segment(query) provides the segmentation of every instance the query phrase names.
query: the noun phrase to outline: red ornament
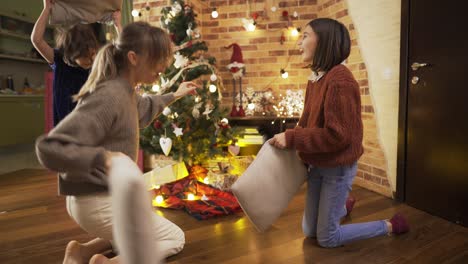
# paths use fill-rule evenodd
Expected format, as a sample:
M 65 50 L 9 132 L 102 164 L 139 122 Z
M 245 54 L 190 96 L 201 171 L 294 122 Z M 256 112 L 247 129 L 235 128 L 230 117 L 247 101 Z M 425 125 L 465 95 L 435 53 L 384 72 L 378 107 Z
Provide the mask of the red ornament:
M 173 42 L 175 42 L 175 34 L 170 34 L 170 37 Z
M 187 47 L 190 47 L 188 48 L 192 47 L 192 40 L 191 40 L 187 43 Z
M 287 12 L 286 10 L 282 12 L 282 16 L 284 17 L 288 17 L 289 15 L 288 10 Z
M 252 17 L 254 20 L 258 20 L 257 19 L 259 15 L 257 12 L 253 12 L 255 13 L 252 13 Z
M 162 123 L 158 120 L 157 120 L 153 123 L 153 127 L 156 129 L 160 129 L 162 127 Z

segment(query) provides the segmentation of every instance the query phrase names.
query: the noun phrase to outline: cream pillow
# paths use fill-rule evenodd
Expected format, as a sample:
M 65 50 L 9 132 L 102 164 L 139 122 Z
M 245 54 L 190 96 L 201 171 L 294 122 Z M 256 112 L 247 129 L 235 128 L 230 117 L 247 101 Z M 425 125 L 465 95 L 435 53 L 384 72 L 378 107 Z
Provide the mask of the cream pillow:
M 104 22 L 111 21 L 113 12 L 121 9 L 121 4 L 122 0 L 58 0 L 53 4 L 49 19 L 49 23 L 53 25 L 72 25 L 78 23 L 85 23 Z
M 266 142 L 259 151 L 254 161 L 232 187 L 232 191 L 236 197 L 243 210 L 258 231 L 262 232 L 269 228 L 285 209 L 293 197 L 305 181 L 307 176 L 307 170 L 305 165 L 299 158 L 294 150 L 282 150 L 275 147 Z
M 157 244 L 153 236 L 153 214 L 150 196 L 144 183 L 142 173 L 135 162 L 126 156 L 119 156 L 111 158 L 111 166 L 109 172 L 109 184 L 111 195 L 111 207 L 113 215 L 113 237 L 121 258 L 121 263 L 155 264 L 163 262 L 162 256 L 158 256 Z

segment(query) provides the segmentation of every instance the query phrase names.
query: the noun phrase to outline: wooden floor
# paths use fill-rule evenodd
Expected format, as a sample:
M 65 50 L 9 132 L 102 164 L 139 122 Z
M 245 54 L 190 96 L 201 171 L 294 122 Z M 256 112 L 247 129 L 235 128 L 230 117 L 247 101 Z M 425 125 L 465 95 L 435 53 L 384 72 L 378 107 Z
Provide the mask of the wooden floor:
M 304 191 L 298 194 L 283 215 L 267 233 L 259 234 L 242 214 L 205 221 L 198 221 L 181 211 L 166 210 L 157 212 L 179 225 L 186 233 L 187 242 L 184 250 L 179 254 L 170 258 L 168 263 L 237 263 L 241 264 L 258 263 L 468 263 L 468 229 L 456 225 L 405 205 L 396 203 L 389 199 L 356 186 L 352 193 L 358 200 L 351 217 L 344 221 L 348 223 L 360 222 L 388 218 L 398 211 L 408 215 L 413 230 L 408 234 L 396 237 L 385 236 L 358 242 L 335 249 L 321 249 L 313 239 L 304 239 L 300 225 L 304 203 Z M 64 198 L 56 196 L 56 178 L 53 173 L 42 170 L 24 170 L 0 176 L 0 263 L 61 263 L 65 246 L 69 240 L 87 241 L 90 237 L 81 230 L 68 216 L 65 209 Z

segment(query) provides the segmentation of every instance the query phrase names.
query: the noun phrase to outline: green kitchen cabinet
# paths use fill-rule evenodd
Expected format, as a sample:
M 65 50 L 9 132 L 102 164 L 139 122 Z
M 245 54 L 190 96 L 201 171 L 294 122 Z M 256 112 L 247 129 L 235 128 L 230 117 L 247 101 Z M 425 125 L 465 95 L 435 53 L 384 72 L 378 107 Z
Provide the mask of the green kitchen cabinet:
M 21 144 L 34 143 L 38 136 L 44 133 L 45 118 L 44 117 L 44 95 L 0 95 L 0 122 L 1 126 L 0 133 L 0 147 Z

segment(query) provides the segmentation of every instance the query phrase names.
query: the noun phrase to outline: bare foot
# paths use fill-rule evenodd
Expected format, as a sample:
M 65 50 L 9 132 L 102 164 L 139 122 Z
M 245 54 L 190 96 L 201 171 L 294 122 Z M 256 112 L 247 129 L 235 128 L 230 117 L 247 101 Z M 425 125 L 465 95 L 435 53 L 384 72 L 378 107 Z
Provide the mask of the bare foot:
M 103 255 L 101 254 L 97 254 L 93 256 L 90 261 L 89 264 L 118 264 L 119 262 L 118 257 L 115 257 L 111 259 L 109 259 Z
M 97 254 L 93 256 L 90 260 L 89 264 L 102 264 L 109 263 L 109 259 L 108 258 L 101 254 Z
M 86 263 L 86 259 L 82 256 L 82 252 L 83 246 L 78 242 L 73 240 L 69 242 L 66 248 L 63 264 L 81 264 Z

